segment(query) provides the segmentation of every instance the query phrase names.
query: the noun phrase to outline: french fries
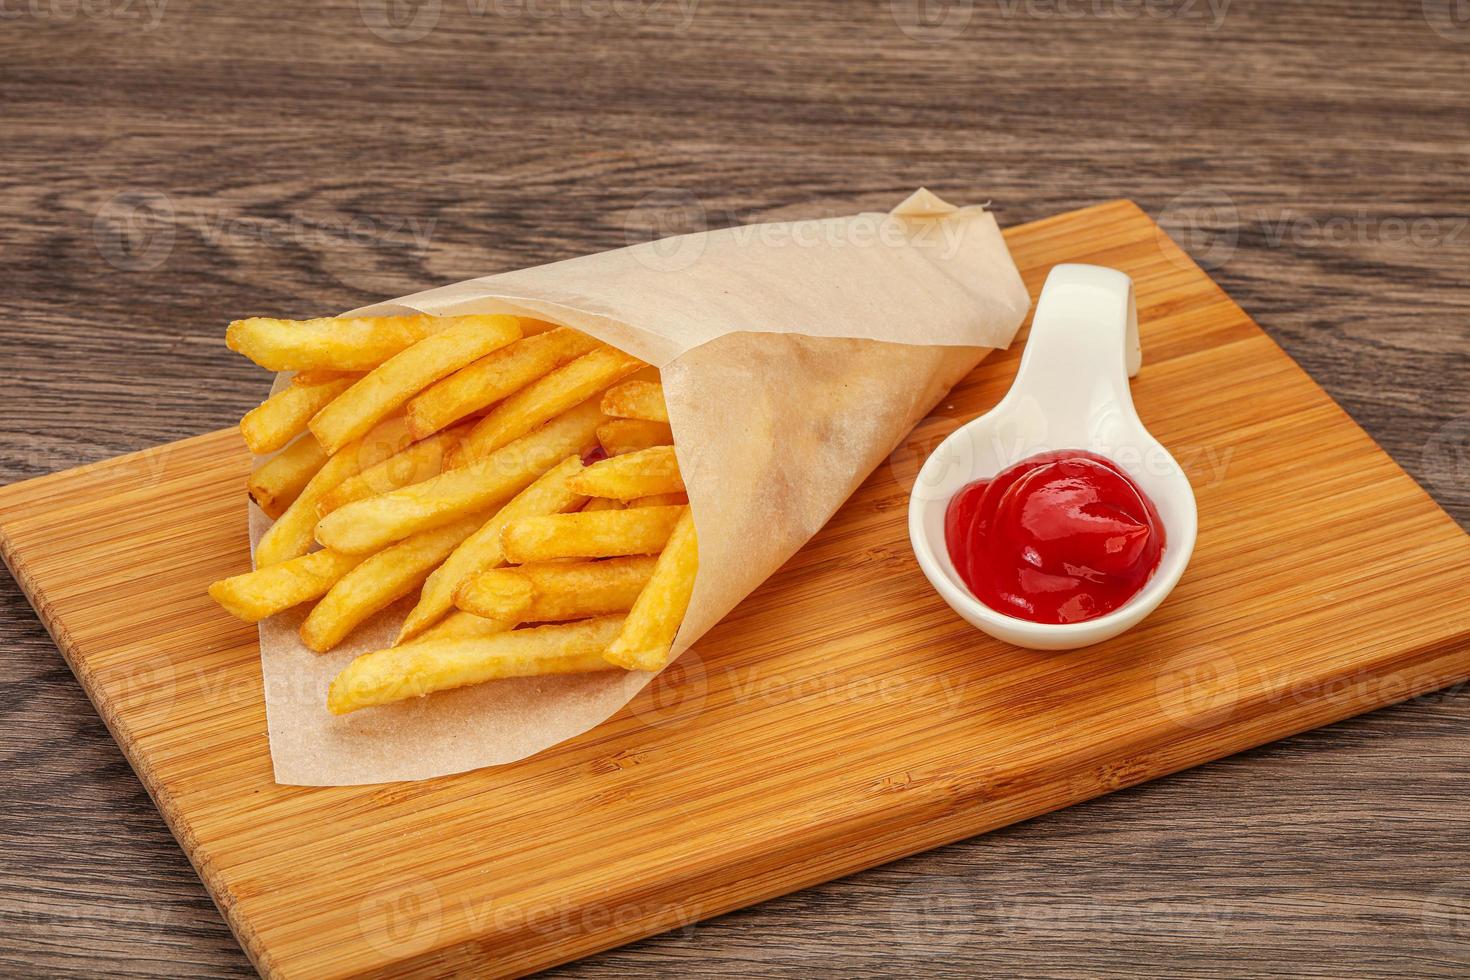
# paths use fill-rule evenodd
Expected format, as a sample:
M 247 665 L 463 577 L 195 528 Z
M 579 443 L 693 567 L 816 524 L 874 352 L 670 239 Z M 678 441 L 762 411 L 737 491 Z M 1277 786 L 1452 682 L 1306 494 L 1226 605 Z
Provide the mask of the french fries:
M 501 536 L 504 526 L 511 521 L 524 517 L 572 510 L 587 499 L 569 490 L 568 481 L 584 470 L 580 458 L 571 456 L 548 471 L 510 501 L 493 517 L 467 538 L 426 581 L 419 602 L 406 618 L 396 641 L 402 643 L 422 633 L 452 609 L 456 590 L 470 577 L 504 563 Z
M 669 417 L 661 383 L 643 380 L 632 380 L 610 389 L 604 397 L 602 407 L 605 414 L 619 418 L 635 419 L 668 424 Z
M 685 488 L 672 446 L 657 446 L 647 449 L 612 457 L 593 464 L 575 478 L 571 485 L 574 490 L 587 496 L 613 498 L 626 501 L 661 494 L 682 493 Z
M 306 646 L 319 653 L 328 651 L 339 643 L 354 628 L 369 617 L 420 586 L 431 572 L 471 533 L 483 522 L 483 518 L 471 517 L 437 529 L 416 534 L 362 561 L 343 576 L 313 609 L 301 626 L 300 635 Z
M 656 553 L 662 549 L 685 508 L 670 506 L 588 512 L 523 518 L 508 523 L 502 533 L 502 544 L 507 560 L 516 564 L 551 561 L 563 558 L 598 558 Z
M 348 503 L 364 499 L 430 479 L 449 467 L 449 461 L 458 450 L 468 427 L 462 426 L 440 432 L 410 445 L 401 451 L 347 479 L 323 496 L 318 505 L 318 516 L 323 516 Z
M 652 575 L 656 561 L 651 555 L 610 559 L 605 561 L 535 564 L 486 571 L 464 583 L 456 593 L 455 602 L 460 609 L 489 619 L 534 622 L 563 621 L 629 611 Z
M 316 538 L 323 546 L 352 554 L 375 550 L 418 531 L 453 521 L 465 515 L 486 509 L 513 497 L 558 461 L 569 455 L 583 455 L 595 442 L 595 429 L 603 418 L 595 398 L 482 459 L 412 486 L 346 505 L 322 518 L 316 526 Z
M 547 374 L 499 404 L 475 426 L 465 442 L 465 459 L 471 461 L 482 458 L 604 390 L 610 384 L 642 368 L 643 362 L 612 348 L 600 347 Z
M 362 655 L 350 663 L 329 686 L 328 709 L 341 715 L 367 706 L 386 704 L 441 691 L 509 677 L 588 672 L 614 668 L 603 656 L 603 651 L 622 628 L 622 616 L 608 616 L 571 623 L 508 631 L 479 638 L 422 641 Z
M 675 492 L 652 495 L 628 501 L 625 505 L 632 508 L 659 506 L 675 506 L 689 504 L 687 492 Z
M 464 367 L 418 394 L 408 404 L 406 410 L 411 430 L 416 438 L 422 439 L 452 423 L 512 394 L 570 360 L 590 352 L 599 345 L 591 337 L 566 328 L 558 328 L 533 336 L 527 336 Z
M 335 452 L 350 441 L 363 435 L 376 423 L 404 404 L 423 388 L 469 363 L 521 338 L 520 319 L 510 316 L 460 317 L 455 325 L 427 337 L 381 364 L 310 418 L 309 427 L 329 453 Z
M 280 517 L 327 461 L 327 454 L 309 433 L 304 433 L 283 450 L 254 469 L 247 485 L 249 495 L 268 517 L 275 521 Z
M 322 550 L 279 564 L 218 581 L 209 586 L 209 594 L 230 613 L 246 622 L 253 623 L 291 607 L 320 597 L 363 560 L 363 556 L 353 556 Z
M 410 642 L 426 642 L 434 640 L 473 639 L 492 635 L 513 629 L 517 624 L 512 621 L 501 621 L 491 620 L 462 611 L 454 611 Z
M 262 318 L 249 318 L 231 323 L 226 334 L 227 346 L 270 371 L 368 371 L 433 333 L 453 326 L 457 318 L 418 316 L 364 318 L 336 317 L 299 321 Z
M 296 498 L 265 534 L 257 546 L 255 557 L 257 567 L 270 566 L 305 554 L 311 549 L 320 500 L 344 480 L 400 452 L 409 442 L 406 421 L 400 417 L 383 422 L 365 436 L 327 459 Z
M 614 418 L 598 428 L 598 440 L 605 453 L 610 457 L 646 449 L 656 446 L 673 445 L 672 428 L 666 423 L 636 419 Z
M 302 322 L 256 318 L 231 323 L 228 345 L 270 370 L 296 372 L 290 383 L 241 420 L 242 436 L 263 461 L 250 476 L 249 494 L 275 522 L 256 545 L 256 570 L 215 582 L 209 594 L 231 614 L 252 623 L 297 605 L 312 604 L 299 629 L 303 644 L 316 652 L 328 652 L 393 602 L 419 591 L 392 647 L 355 658 L 332 683 L 327 707 L 336 714 L 502 678 L 630 669 L 654 671 L 667 662 L 692 593 L 699 552 L 658 372 L 638 359 L 572 329 L 537 320 L 500 316 L 327 318 Z
M 657 671 L 667 664 L 673 643 L 690 601 L 698 565 L 698 543 L 691 512 L 685 509 L 656 564 L 646 588 L 639 594 L 618 636 L 605 651 L 605 657 L 611 663 L 632 670 Z
M 243 417 L 240 423 L 240 431 L 250 451 L 257 455 L 268 454 L 286 445 L 305 430 L 310 418 L 354 384 L 350 375 L 314 383 L 291 383 Z

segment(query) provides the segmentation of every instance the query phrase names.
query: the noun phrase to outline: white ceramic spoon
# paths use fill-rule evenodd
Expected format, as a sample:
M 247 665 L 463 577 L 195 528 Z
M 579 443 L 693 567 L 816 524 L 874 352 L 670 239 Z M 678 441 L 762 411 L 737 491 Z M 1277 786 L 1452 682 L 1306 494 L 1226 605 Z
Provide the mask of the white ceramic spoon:
M 1196 502 L 1188 479 L 1168 451 L 1146 430 L 1133 407 L 1128 378 L 1138 372 L 1141 361 L 1136 308 L 1131 279 L 1117 270 L 1070 263 L 1053 267 L 1041 294 L 1016 380 L 997 407 L 959 428 L 942 442 L 921 469 L 910 498 L 909 529 L 912 546 L 923 572 L 942 597 L 961 617 L 991 636 L 1024 647 L 1043 650 L 1071 649 L 1104 641 L 1136 625 L 1162 602 L 1179 580 L 1191 556 L 1197 532 Z M 1154 503 L 1165 529 L 1165 546 L 1158 569 L 1137 595 L 1111 613 L 1086 622 L 1058 625 L 1034 623 L 999 613 L 976 599 L 959 578 L 949 558 L 944 535 L 944 515 L 950 499 L 966 485 L 1043 451 L 1085 449 L 1116 462 Z

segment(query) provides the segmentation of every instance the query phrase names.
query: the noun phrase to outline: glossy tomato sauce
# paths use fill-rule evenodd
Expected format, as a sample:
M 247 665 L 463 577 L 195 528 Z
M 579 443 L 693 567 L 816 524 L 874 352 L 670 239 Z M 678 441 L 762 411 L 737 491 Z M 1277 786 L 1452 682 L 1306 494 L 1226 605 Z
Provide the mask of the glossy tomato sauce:
M 1088 621 L 1117 609 L 1138 593 L 1158 568 L 1165 543 L 1164 527 L 1152 502 L 1116 464 L 1090 452 L 1071 450 L 1039 454 L 1011 466 L 990 479 L 967 484 L 951 501 L 946 512 L 946 542 L 953 565 L 974 596 L 996 611 L 1031 622 L 1058 624 Z

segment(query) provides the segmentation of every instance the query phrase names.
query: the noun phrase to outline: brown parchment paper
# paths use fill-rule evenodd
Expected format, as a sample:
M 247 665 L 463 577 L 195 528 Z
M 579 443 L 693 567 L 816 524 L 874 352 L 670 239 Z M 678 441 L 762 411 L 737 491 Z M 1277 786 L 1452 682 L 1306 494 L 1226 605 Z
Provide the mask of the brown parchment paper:
M 1029 307 L 1028 295 L 992 215 L 982 207 L 954 208 L 921 189 L 891 213 L 740 227 L 672 238 L 438 288 L 358 311 L 367 314 L 420 311 L 440 315 L 504 312 L 527 314 L 579 329 L 659 366 L 700 542 L 700 572 L 674 654 L 682 653 L 803 545 L 939 399 L 991 349 L 1008 345 Z M 298 641 L 302 610 L 261 622 L 260 639 L 271 750 L 277 782 L 298 785 L 339 785 L 415 780 L 518 760 L 595 727 L 622 707 L 656 675 L 640 672 L 507 680 L 336 717 L 324 707 L 329 682 L 355 655 L 389 645 L 414 596 L 367 623 L 330 654 L 316 655 Z M 251 505 L 252 548 L 270 523 Z

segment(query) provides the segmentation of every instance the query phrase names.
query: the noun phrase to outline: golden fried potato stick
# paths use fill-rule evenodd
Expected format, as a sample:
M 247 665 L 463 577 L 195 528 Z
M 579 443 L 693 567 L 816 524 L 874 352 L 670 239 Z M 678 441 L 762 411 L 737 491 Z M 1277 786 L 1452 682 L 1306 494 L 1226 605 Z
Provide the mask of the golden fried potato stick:
M 468 316 L 456 318 L 456 324 L 429 337 L 385 361 L 310 419 L 309 428 L 330 454 L 365 432 L 429 385 L 474 361 L 521 338 L 520 319 L 510 316 Z
M 256 547 L 255 560 L 257 567 L 266 567 L 306 554 L 311 548 L 314 529 L 318 521 L 318 507 L 321 499 L 344 480 L 401 451 L 410 443 L 406 421 L 400 416 L 383 422 L 371 432 L 326 460 L 297 497 L 266 533 Z
M 327 461 L 327 455 L 310 433 L 305 433 L 287 447 L 255 468 L 247 483 L 248 493 L 265 514 L 275 521 L 280 517 Z
M 601 653 L 622 628 L 622 616 L 608 616 L 576 622 L 503 632 L 476 639 L 420 641 L 356 657 L 333 681 L 328 692 L 328 709 L 335 714 L 343 714 L 369 706 L 386 704 L 439 691 L 467 686 L 501 678 L 587 672 L 612 668 Z
M 666 423 L 635 419 L 615 418 L 598 428 L 599 443 L 608 456 L 612 457 L 653 447 L 673 444 L 672 428 Z
M 450 460 L 469 430 L 469 425 L 462 425 L 436 434 L 412 444 L 400 452 L 345 480 L 322 498 L 318 506 L 318 515 L 323 516 L 347 504 L 425 481 L 450 468 Z
M 610 347 L 601 347 L 554 370 L 502 401 L 477 424 L 465 442 L 464 455 L 467 462 L 483 458 L 572 407 L 598 395 L 610 384 L 644 367 L 643 362 Z
M 330 370 L 310 370 L 294 373 L 289 382 L 294 385 L 317 385 L 340 379 L 348 379 L 355 381 L 361 378 L 364 372 L 349 372 Z
M 671 506 L 585 512 L 523 518 L 507 524 L 502 534 L 502 543 L 507 561 L 516 564 L 551 561 L 563 558 L 595 558 L 658 553 L 662 549 L 686 507 Z
M 604 413 L 612 417 L 637 419 L 654 422 L 669 423 L 669 418 L 661 383 L 634 379 L 612 388 L 604 396 L 602 406 Z
M 388 317 L 332 317 L 297 321 L 267 318 L 250 318 L 232 322 L 227 329 L 226 341 L 228 348 L 242 354 L 264 368 L 274 371 L 368 371 L 435 332 L 451 327 L 461 318 L 415 315 Z
M 659 506 L 673 506 L 689 504 L 688 494 L 681 492 L 671 493 L 657 494 L 628 501 L 626 506 L 633 508 Z
M 569 328 L 556 328 L 544 333 L 526 337 L 475 361 L 425 389 L 408 402 L 406 410 L 411 430 L 420 440 L 446 426 L 512 394 L 567 362 L 590 352 L 599 346 L 597 341 Z
M 572 481 L 573 490 L 591 497 L 616 498 L 624 501 L 661 494 L 682 493 L 685 489 L 673 446 L 659 446 L 612 457 L 592 464 Z
M 363 556 L 347 556 L 325 549 L 283 563 L 217 581 L 209 586 L 208 592 L 226 611 L 246 622 L 253 623 L 291 607 L 320 597 L 363 560 Z
M 461 585 L 455 596 L 456 605 L 462 610 L 491 619 L 541 623 L 570 620 L 629 611 L 651 577 L 657 560 L 652 555 L 616 558 L 600 561 L 534 564 L 496 569 L 484 572 Z
M 604 420 L 595 397 L 488 456 L 415 485 L 345 505 L 322 518 L 315 528 L 316 538 L 323 546 L 350 553 L 374 551 L 416 532 L 495 507 L 531 484 L 535 479 L 569 455 L 583 455 L 595 446 L 595 427 Z
M 504 632 L 514 628 L 516 624 L 514 621 L 499 621 L 491 620 L 462 611 L 455 610 L 409 642 L 428 642 L 438 640 L 475 639 Z
M 367 558 L 341 578 L 316 605 L 301 626 L 300 635 L 306 646 L 319 653 L 328 651 L 339 643 L 357 626 L 369 617 L 420 586 L 431 571 L 441 563 L 460 542 L 483 523 L 483 516 L 474 516 L 443 527 L 418 533 Z
M 278 450 L 307 429 L 307 424 L 315 414 L 350 387 L 353 383 L 349 376 L 314 384 L 289 384 L 246 414 L 240 422 L 240 431 L 250 451 L 258 456 Z
M 524 517 L 573 510 L 587 499 L 568 490 L 568 481 L 584 469 L 579 456 L 571 456 L 541 476 L 507 503 L 499 512 L 465 540 L 426 580 L 418 603 L 405 619 L 396 641 L 401 644 L 421 635 L 453 608 L 455 590 L 466 580 L 481 572 L 503 564 L 504 558 L 501 546 L 501 532 L 507 522 Z
M 587 501 L 587 503 L 581 508 L 581 512 L 592 512 L 608 510 L 619 510 L 624 508 L 624 504 L 622 501 L 610 498 L 594 498 Z
M 607 662 L 633 670 L 656 671 L 668 663 L 672 645 L 688 607 L 698 566 L 698 543 L 691 511 L 686 508 L 658 559 L 650 580 L 633 605 L 618 636 L 605 651 Z

